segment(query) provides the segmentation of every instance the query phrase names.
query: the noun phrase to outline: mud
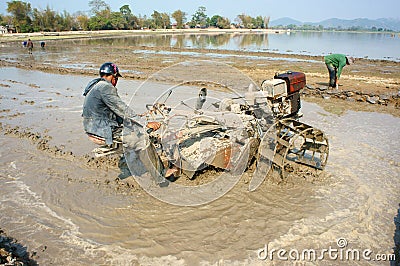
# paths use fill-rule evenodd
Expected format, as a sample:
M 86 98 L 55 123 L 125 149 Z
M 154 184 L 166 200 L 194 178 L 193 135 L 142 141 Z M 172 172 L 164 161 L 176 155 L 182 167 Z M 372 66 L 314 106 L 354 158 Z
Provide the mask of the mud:
M 112 155 L 105 157 L 96 157 L 89 153 L 81 156 L 76 155 L 71 151 L 66 150 L 65 147 L 61 147 L 50 145 L 48 141 L 52 138 L 47 135 L 43 135 L 39 133 L 31 132 L 30 129 L 22 129 L 18 127 L 4 126 L 0 124 L 0 129 L 2 134 L 12 137 L 16 138 L 29 140 L 30 144 L 34 146 L 37 150 L 45 153 L 56 158 L 61 158 L 67 161 L 72 161 L 81 163 L 85 167 L 93 169 L 113 169 L 118 172 L 118 164 L 121 155 L 117 154 Z
M 31 69 L 54 73 L 69 74 L 93 75 L 106 58 L 116 63 L 124 73 L 124 78 L 144 80 L 156 72 L 179 62 L 195 60 L 213 60 L 226 63 L 240 70 L 259 84 L 265 79 L 273 78 L 274 74 L 289 71 L 298 71 L 306 73 L 308 88 L 313 88 L 305 92 L 305 97 L 310 100 L 321 99 L 329 101 L 331 97 L 346 101 L 367 102 L 368 97 L 380 97 L 371 103 L 377 111 L 399 115 L 399 104 L 400 66 L 398 62 L 383 60 L 370 60 L 363 58 L 357 58 L 355 64 L 344 68 L 338 91 L 326 91 L 327 87 L 328 72 L 321 56 L 280 54 L 269 52 L 259 52 L 182 48 L 157 46 L 157 47 L 112 44 L 111 48 L 104 53 L 103 44 L 91 43 L 90 47 L 75 40 L 50 40 L 46 50 L 37 50 L 32 57 L 27 55 L 17 42 L 5 43 L 1 49 L 0 66 L 5 67 L 10 66 L 27 69 Z M 362 105 L 354 105 L 361 110 L 370 108 Z
M 63 62 L 49 50 L 40 54 L 36 50 L 32 59 L 22 51 L 15 58 L 16 47 L 1 47 L 0 88 L 1 92 L 0 105 L 0 179 L 2 183 L 0 197 L 1 227 L 32 254 L 34 260 L 43 265 L 166 265 L 257 265 L 270 263 L 257 259 L 257 251 L 265 245 L 275 249 L 338 248 L 336 239 L 345 238 L 350 248 L 371 249 L 376 253 L 392 254 L 395 247 L 398 254 L 398 222 L 399 184 L 397 179 L 400 165 L 398 132 L 399 114 L 394 97 L 387 104 L 371 104 L 366 101 L 352 101 L 333 96 L 328 99 L 324 98 L 323 84 L 326 76 L 324 64 L 315 62 L 295 62 L 280 60 L 268 62 L 268 66 L 250 64 L 248 59 L 237 57 L 228 58 L 234 65 L 257 80 L 273 77 L 274 72 L 290 69 L 306 71 L 310 88 L 304 91 L 303 122 L 313 125 L 328 134 L 331 149 L 327 167 L 323 172 L 299 166 L 290 170 L 288 178 L 282 179 L 280 175 L 270 175 L 255 192 L 247 191 L 254 165 L 242 176 L 237 185 L 223 197 L 207 205 L 196 207 L 178 207 L 161 202 L 146 193 L 133 178 L 119 179 L 118 156 L 107 158 L 94 158 L 90 151 L 95 147 L 82 132 L 81 110 L 83 99 L 81 93 L 89 80 L 96 76 L 97 69 L 104 59 L 100 55 L 100 47 L 91 47 L 91 51 L 69 53 L 70 43 L 62 42 L 56 45 L 65 51 Z M 343 85 L 339 89 L 359 96 L 390 94 L 394 96 L 398 91 L 398 64 L 385 61 L 360 60 L 358 65 L 344 69 Z M 174 57 L 154 53 L 132 58 L 128 55 L 132 49 L 157 50 L 143 47 L 119 47 L 106 53 L 106 57 L 114 59 L 121 69 L 129 70 L 118 85 L 121 97 L 128 102 L 133 90 L 149 75 L 170 63 L 192 59 L 185 55 Z M 203 172 L 194 180 L 178 179 L 183 185 L 208 183 L 218 171 Z M 330 265 L 365 265 L 365 261 L 328 260 L 316 263 Z M 60 65 L 85 64 L 87 68 L 70 69 Z M 363 77 L 350 73 L 363 70 Z M 383 69 L 391 69 L 391 74 L 382 74 Z M 210 59 L 206 55 L 198 59 Z M 380 264 L 368 261 L 371 265 Z M 233 52 L 218 51 L 227 54 Z M 277 260 L 271 263 L 280 264 Z

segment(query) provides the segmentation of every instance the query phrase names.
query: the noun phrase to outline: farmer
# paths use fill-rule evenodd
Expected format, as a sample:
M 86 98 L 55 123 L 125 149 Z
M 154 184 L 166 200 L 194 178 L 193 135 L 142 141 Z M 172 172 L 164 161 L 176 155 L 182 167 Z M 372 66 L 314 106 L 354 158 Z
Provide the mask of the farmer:
M 338 83 L 344 66 L 353 64 L 354 62 L 354 58 L 341 54 L 331 54 L 324 57 L 324 61 L 327 67 L 329 74 L 329 87 L 338 88 Z
M 33 46 L 33 41 L 32 43 L 31 39 L 28 39 L 26 46 L 28 49 L 29 54 L 32 54 Z
M 133 110 L 126 105 L 118 95 L 116 86 L 119 78 L 122 77 L 117 66 L 113 63 L 107 62 L 102 65 L 99 70 L 100 78 L 93 79 L 86 87 L 83 94 L 85 98 L 83 106 L 83 126 L 90 139 L 97 144 L 104 145 L 111 145 L 114 140 L 123 140 L 125 148 L 134 152 L 129 154 L 129 160 L 137 161 L 139 158 L 143 165 L 155 179 L 158 184 L 163 184 L 167 181 L 163 176 L 164 169 L 162 164 L 152 145 L 149 142 L 147 136 L 144 132 L 143 125 L 152 130 L 158 130 L 161 125 L 159 122 L 150 122 L 146 124 Z M 130 134 L 122 136 L 122 126 L 124 122 L 131 125 L 127 130 Z M 130 118 L 124 121 L 124 117 Z M 125 160 L 125 158 L 120 159 Z

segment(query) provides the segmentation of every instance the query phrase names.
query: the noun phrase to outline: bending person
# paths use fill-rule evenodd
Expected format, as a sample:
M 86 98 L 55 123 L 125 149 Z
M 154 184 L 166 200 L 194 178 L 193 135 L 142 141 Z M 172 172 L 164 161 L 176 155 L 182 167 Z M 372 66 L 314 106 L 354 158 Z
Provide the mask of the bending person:
M 329 74 L 329 87 L 337 88 L 338 86 L 339 79 L 343 70 L 344 66 L 353 64 L 354 63 L 354 59 L 353 57 L 349 57 L 342 54 L 331 54 L 324 57 L 324 61 L 327 67 Z

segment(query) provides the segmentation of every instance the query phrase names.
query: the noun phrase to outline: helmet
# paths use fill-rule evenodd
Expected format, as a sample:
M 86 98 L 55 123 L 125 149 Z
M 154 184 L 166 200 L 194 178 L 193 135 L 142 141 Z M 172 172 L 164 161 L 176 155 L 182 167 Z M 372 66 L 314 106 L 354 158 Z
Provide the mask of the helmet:
M 109 75 L 116 75 L 118 77 L 122 77 L 122 76 L 119 72 L 119 70 L 116 64 L 109 62 L 105 63 L 100 67 L 100 68 L 99 72 L 100 76 Z

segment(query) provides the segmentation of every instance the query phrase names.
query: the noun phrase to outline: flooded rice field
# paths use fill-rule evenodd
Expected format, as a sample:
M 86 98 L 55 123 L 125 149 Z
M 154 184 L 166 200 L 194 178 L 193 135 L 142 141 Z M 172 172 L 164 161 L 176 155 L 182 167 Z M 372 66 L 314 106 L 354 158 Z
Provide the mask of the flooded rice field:
M 34 259 L 41 265 L 255 265 L 291 263 L 296 259 L 301 262 L 301 253 L 313 257 L 311 250 L 315 251 L 315 257 L 305 261 L 321 265 L 374 265 L 389 264 L 387 254 L 392 254 L 395 244 L 396 227 L 394 220 L 398 214 L 400 194 L 399 171 L 400 155 L 399 118 L 382 113 L 347 111 L 340 115 L 329 113 L 316 104 L 303 102 L 303 121 L 323 130 L 328 136 L 330 144 L 329 160 L 322 179 L 309 180 L 303 177 L 280 183 L 266 179 L 256 191 L 249 192 L 245 175 L 234 188 L 222 197 L 208 204 L 195 207 L 174 206 L 155 199 L 134 183 L 117 180 L 119 169 L 115 167 L 104 167 L 88 163 L 94 144 L 87 140 L 82 127 L 81 111 L 83 101 L 82 90 L 93 77 L 54 74 L 10 68 L 0 68 L 0 120 L 2 127 L 0 138 L 0 226 L 30 250 L 36 252 Z M 133 91 L 141 82 L 122 79 L 118 85 L 120 96 L 128 102 Z M 348 256 L 348 250 L 360 252 L 360 258 Z M 45 148 L 39 144 L 43 139 L 47 140 Z M 155 88 L 163 88 L 163 84 L 154 84 Z

